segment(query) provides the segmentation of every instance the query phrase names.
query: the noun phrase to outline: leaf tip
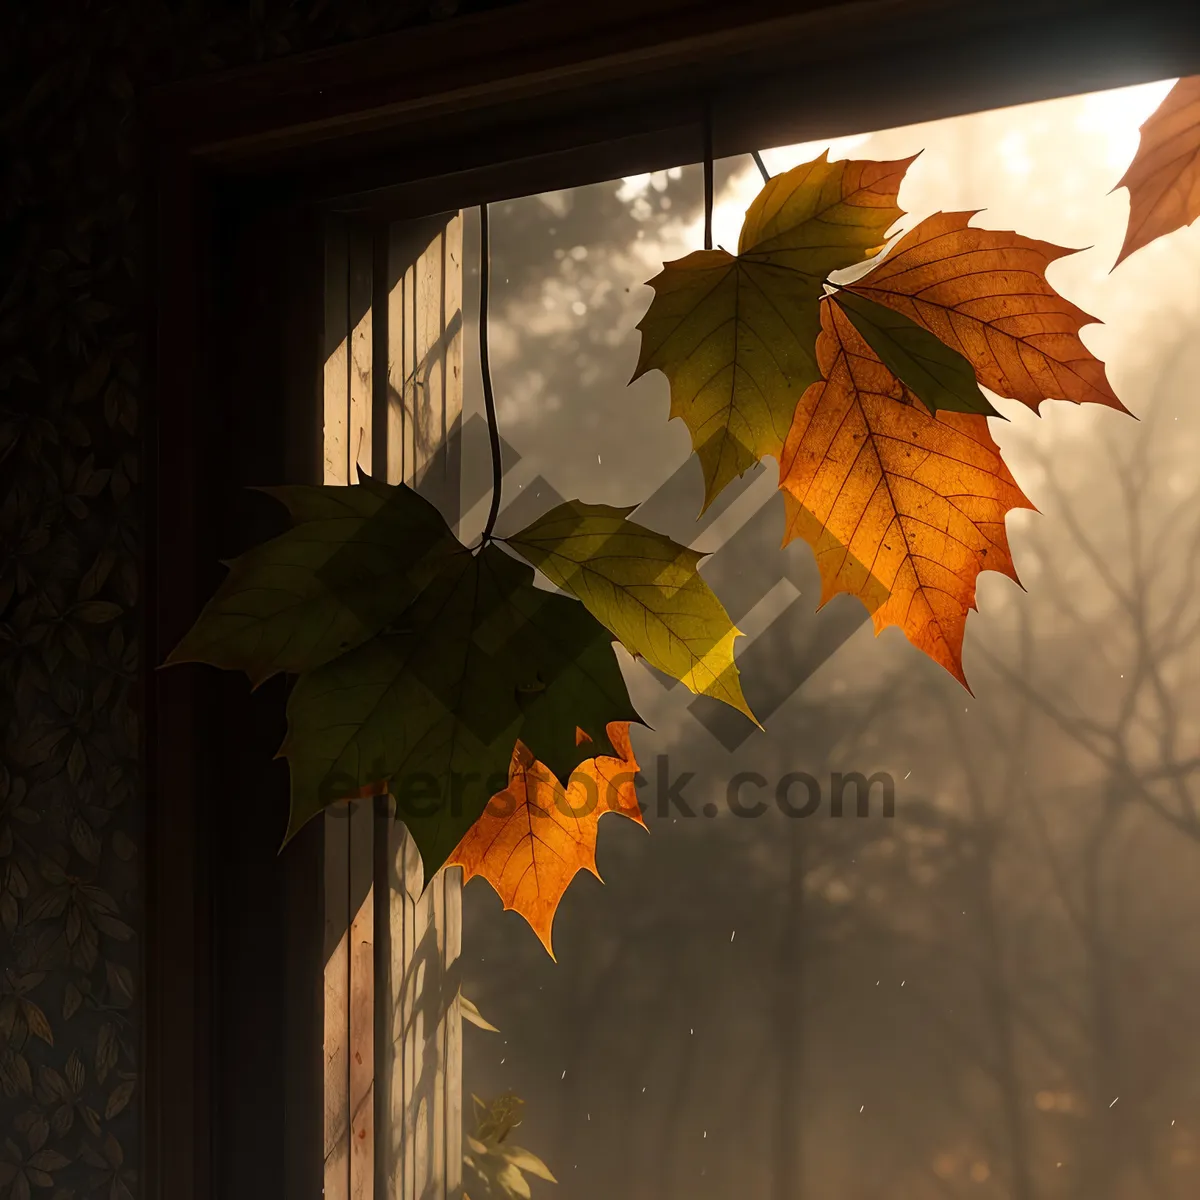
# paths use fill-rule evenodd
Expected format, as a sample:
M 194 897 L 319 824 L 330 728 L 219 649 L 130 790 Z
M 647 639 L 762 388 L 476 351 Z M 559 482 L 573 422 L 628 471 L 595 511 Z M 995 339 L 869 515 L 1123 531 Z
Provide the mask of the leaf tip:
M 289 809 L 289 814 L 288 823 L 276 854 L 281 855 L 287 847 L 294 839 L 304 825 L 305 821 L 297 821 L 296 814 L 293 809 Z
M 543 931 L 531 922 L 530 924 L 549 957 L 553 962 L 557 964 L 557 958 L 552 945 L 552 930 L 553 916 Z

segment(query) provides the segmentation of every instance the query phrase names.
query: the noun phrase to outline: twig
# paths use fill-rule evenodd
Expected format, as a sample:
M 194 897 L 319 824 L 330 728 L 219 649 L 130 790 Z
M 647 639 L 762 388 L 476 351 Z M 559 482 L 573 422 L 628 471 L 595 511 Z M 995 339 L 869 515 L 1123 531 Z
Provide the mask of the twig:
M 502 476 L 501 449 L 494 393 L 491 372 L 488 340 L 490 273 L 489 218 L 487 202 L 480 205 L 480 243 L 479 348 L 482 384 L 489 436 L 492 468 L 492 493 L 490 509 L 481 538 L 481 547 L 491 540 L 501 503 Z

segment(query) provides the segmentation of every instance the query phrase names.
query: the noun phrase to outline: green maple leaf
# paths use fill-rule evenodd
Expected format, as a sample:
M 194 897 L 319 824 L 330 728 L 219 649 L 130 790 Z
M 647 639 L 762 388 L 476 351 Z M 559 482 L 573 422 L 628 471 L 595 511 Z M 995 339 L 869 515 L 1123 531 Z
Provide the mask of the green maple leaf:
M 632 509 L 573 501 L 560 504 L 506 541 L 560 587 L 573 594 L 632 653 L 685 684 L 693 692 L 718 698 L 755 720 L 745 700 L 733 656 L 734 640 L 740 633 L 697 569 L 703 555 L 627 518 Z
M 973 366 L 964 356 L 904 314 L 849 291 L 839 290 L 832 297 L 880 360 L 934 413 L 940 410 L 996 416 L 1000 415 L 980 389 Z
M 445 556 L 461 547 L 436 509 L 409 487 L 384 485 L 365 476 L 357 486 L 291 486 L 261 489 L 284 503 L 296 523 L 293 528 L 229 562 L 229 574 L 190 630 L 169 656 L 166 663 L 199 662 L 246 672 L 255 686 L 278 672 L 299 673 L 321 665 L 369 639 L 413 600 L 425 579 Z
M 289 836 L 329 803 L 386 784 L 421 853 L 427 880 L 444 862 L 494 794 L 505 788 L 515 743 L 519 739 L 565 783 L 584 758 L 617 754 L 606 732 L 609 721 L 638 721 L 615 655 L 612 636 L 578 601 L 534 587 L 532 570 L 490 543 L 475 555 L 464 549 L 441 560 L 436 574 L 402 613 L 372 640 L 299 678 L 288 703 L 288 733 L 280 753 L 289 760 L 292 784 Z
M 764 457 L 780 455 L 800 395 L 820 377 L 814 346 L 820 330 L 819 307 L 827 274 L 863 261 L 878 250 L 889 228 L 903 213 L 896 203 L 897 189 L 912 158 L 894 162 L 830 161 L 824 155 L 771 179 L 748 208 L 736 257 L 722 249 L 698 251 L 668 264 L 650 283 L 656 294 L 640 324 L 642 344 L 634 380 L 654 368 L 664 372 L 671 384 L 671 416 L 684 419 L 703 470 L 706 508 L 725 486 Z

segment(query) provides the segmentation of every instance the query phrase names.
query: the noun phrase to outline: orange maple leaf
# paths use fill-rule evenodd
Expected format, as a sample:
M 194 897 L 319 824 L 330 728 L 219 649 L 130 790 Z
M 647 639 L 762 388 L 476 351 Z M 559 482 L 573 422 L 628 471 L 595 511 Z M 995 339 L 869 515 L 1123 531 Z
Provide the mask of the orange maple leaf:
M 796 397 L 818 377 L 812 348 L 819 328 L 818 307 L 826 275 L 874 256 L 885 241 L 888 229 L 904 214 L 897 202 L 898 190 L 913 157 L 892 161 L 834 160 L 825 153 L 769 180 L 747 209 L 735 257 L 722 248 L 697 251 L 667 264 L 649 283 L 656 295 L 638 325 L 643 342 L 632 380 L 659 369 L 670 380 L 671 418 L 681 418 L 688 428 L 705 478 L 705 510 L 726 486 L 767 456 L 777 457 L 794 411 Z
M 638 805 L 634 779 L 639 769 L 630 743 L 628 722 L 611 722 L 607 727 L 608 736 L 621 757 L 604 756 L 586 760 L 575 770 L 565 791 L 553 773 L 518 740 L 514 750 L 507 788 L 496 794 L 446 862 L 463 868 L 465 882 L 478 874 L 488 880 L 502 900 L 505 910 L 515 910 L 526 919 L 553 959 L 551 928 L 558 904 L 576 873 L 584 868 L 600 879 L 595 859 L 598 818 L 608 811 L 619 813 L 646 827 Z
M 1134 159 L 1116 187 L 1128 187 L 1130 201 L 1130 212 L 1125 239 L 1114 266 L 1139 249 L 1160 237 L 1192 223 L 1200 216 L 1200 75 L 1179 79 L 1157 109 L 1141 126 L 1139 147 Z
M 839 591 L 858 596 L 872 614 L 876 632 L 896 624 L 912 642 L 967 686 L 961 661 L 967 611 L 975 606 L 976 580 L 982 569 L 1000 571 L 1019 583 L 1008 546 L 1004 517 L 1013 508 L 1032 508 L 1002 460 L 984 416 L 942 411 L 935 418 L 878 358 L 834 300 L 822 301 L 822 329 L 816 347 L 823 378 L 802 396 L 780 462 L 780 485 L 788 505 L 785 544 L 798 536 L 812 544 L 823 581 L 822 605 Z
M 976 212 L 935 213 L 904 235 L 881 262 L 847 288 L 914 319 L 969 360 L 982 386 L 1037 409 L 1044 398 L 1096 403 L 1127 412 L 1107 380 L 1104 364 L 1087 349 L 1078 335 L 1081 327 L 1097 320 L 1058 294 L 1044 276 L 1048 264 L 1075 251 L 1011 232 L 982 229 L 967 224 Z

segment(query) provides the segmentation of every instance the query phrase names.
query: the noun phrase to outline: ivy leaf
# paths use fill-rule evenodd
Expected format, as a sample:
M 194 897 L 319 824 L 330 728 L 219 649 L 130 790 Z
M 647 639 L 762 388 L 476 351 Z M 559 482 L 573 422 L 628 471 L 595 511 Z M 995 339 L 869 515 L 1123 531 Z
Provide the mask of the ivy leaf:
M 632 509 L 575 501 L 557 506 L 508 539 L 508 544 L 559 586 L 574 595 L 631 652 L 686 685 L 692 692 L 717 698 L 755 719 L 745 700 L 733 656 L 734 639 L 740 635 L 723 606 L 697 571 L 703 555 L 627 518 Z
M 963 356 L 905 315 L 848 291 L 839 291 L 831 298 L 844 312 L 858 332 L 889 370 L 919 398 L 930 412 L 948 411 L 999 415 L 980 389 L 972 366 Z
M 595 855 L 599 818 L 608 811 L 618 812 L 644 826 L 634 783 L 639 768 L 630 743 L 628 723 L 612 723 L 607 730 L 618 755 L 592 757 L 578 766 L 566 787 L 519 742 L 512 757 L 507 786 L 493 797 L 447 861 L 463 868 L 465 882 L 478 875 L 486 879 L 500 897 L 506 910 L 516 911 L 526 919 L 552 958 L 552 925 L 557 908 L 573 877 L 583 869 L 599 878 Z
M 117 1086 L 109 1096 L 106 1103 L 104 1115 L 106 1120 L 111 1120 L 125 1110 L 133 1096 L 137 1083 L 133 1080 L 127 1080 Z
M 29 1032 L 51 1046 L 55 1045 L 52 1030 L 44 1011 L 34 1002 L 24 998 L 19 1001 L 27 1024 Z
M 1129 190 L 1130 210 L 1126 235 L 1116 263 L 1158 238 L 1192 223 L 1200 216 L 1200 76 L 1191 76 L 1177 81 L 1154 113 L 1141 126 L 1139 148 L 1130 166 L 1117 185 Z
M 105 967 L 110 999 L 114 1007 L 119 1009 L 127 1008 L 132 1004 L 134 992 L 134 984 L 132 974 L 126 966 L 106 960 Z
M 119 1056 L 119 1044 L 115 1030 L 111 1023 L 105 1023 L 100 1030 L 95 1049 L 95 1057 L 94 1062 L 97 1080 L 103 1084 L 108 1074 L 116 1064 Z
M 650 283 L 656 294 L 640 324 L 642 344 L 634 380 L 654 368 L 666 374 L 671 386 L 671 417 L 681 417 L 688 427 L 703 470 L 706 508 L 725 486 L 767 455 L 779 456 L 799 395 L 819 377 L 814 354 L 824 277 L 833 271 L 851 266 L 876 253 L 890 226 L 903 214 L 896 203 L 897 189 L 912 158 L 893 162 L 828 161 L 825 155 L 771 179 L 748 209 L 736 257 L 722 249 L 699 251 L 668 264 Z
M 75 1015 L 82 1005 L 83 999 L 82 993 L 76 984 L 68 983 L 65 989 L 63 1007 L 63 1018 L 68 1020 Z
M 298 673 L 319 666 L 368 640 L 412 601 L 440 560 L 460 546 L 435 507 L 405 485 L 390 486 L 363 475 L 355 486 L 293 486 L 261 489 L 286 504 L 296 526 L 231 561 L 227 578 L 201 613 L 194 626 L 169 656 L 166 663 L 199 662 L 246 672 L 255 687 L 279 671 Z
M 983 415 L 952 413 L 930 415 L 877 357 L 841 308 L 827 300 L 822 307 L 822 333 L 817 348 L 824 378 L 802 397 L 780 464 L 780 483 L 789 509 L 785 542 L 801 536 L 813 546 L 823 585 L 822 604 L 839 591 L 858 596 L 871 613 L 876 631 L 897 624 L 911 641 L 963 683 L 962 648 L 967 612 L 975 606 L 976 578 L 986 568 L 1017 578 L 1004 531 L 1007 511 L 1031 507 L 1005 466 Z
M 966 358 L 983 387 L 1037 409 L 1045 398 L 1100 404 L 1126 412 L 1107 379 L 1104 366 L 1083 344 L 1078 330 L 1096 320 L 1060 295 L 1045 279 L 1048 265 L 1073 251 L 1012 232 L 982 229 L 968 225 L 975 212 L 935 213 L 905 234 L 867 274 L 844 289 L 909 317 Z
M 92 624 L 102 624 L 119 618 L 124 611 L 120 605 L 109 601 L 85 600 L 75 605 L 71 611 L 76 618 L 84 622 Z
M 490 543 L 475 555 L 463 549 L 441 561 L 438 573 L 394 623 L 368 643 L 300 677 L 288 702 L 288 732 L 280 754 L 288 758 L 292 780 L 289 837 L 317 812 L 334 801 L 389 789 L 421 853 L 427 881 L 440 867 L 494 794 L 505 786 L 515 742 L 521 740 L 562 780 L 587 756 L 614 752 L 606 730 L 610 721 L 637 721 L 609 634 L 577 601 L 533 587 L 533 571 Z M 579 746 L 576 728 L 583 729 L 596 748 Z

